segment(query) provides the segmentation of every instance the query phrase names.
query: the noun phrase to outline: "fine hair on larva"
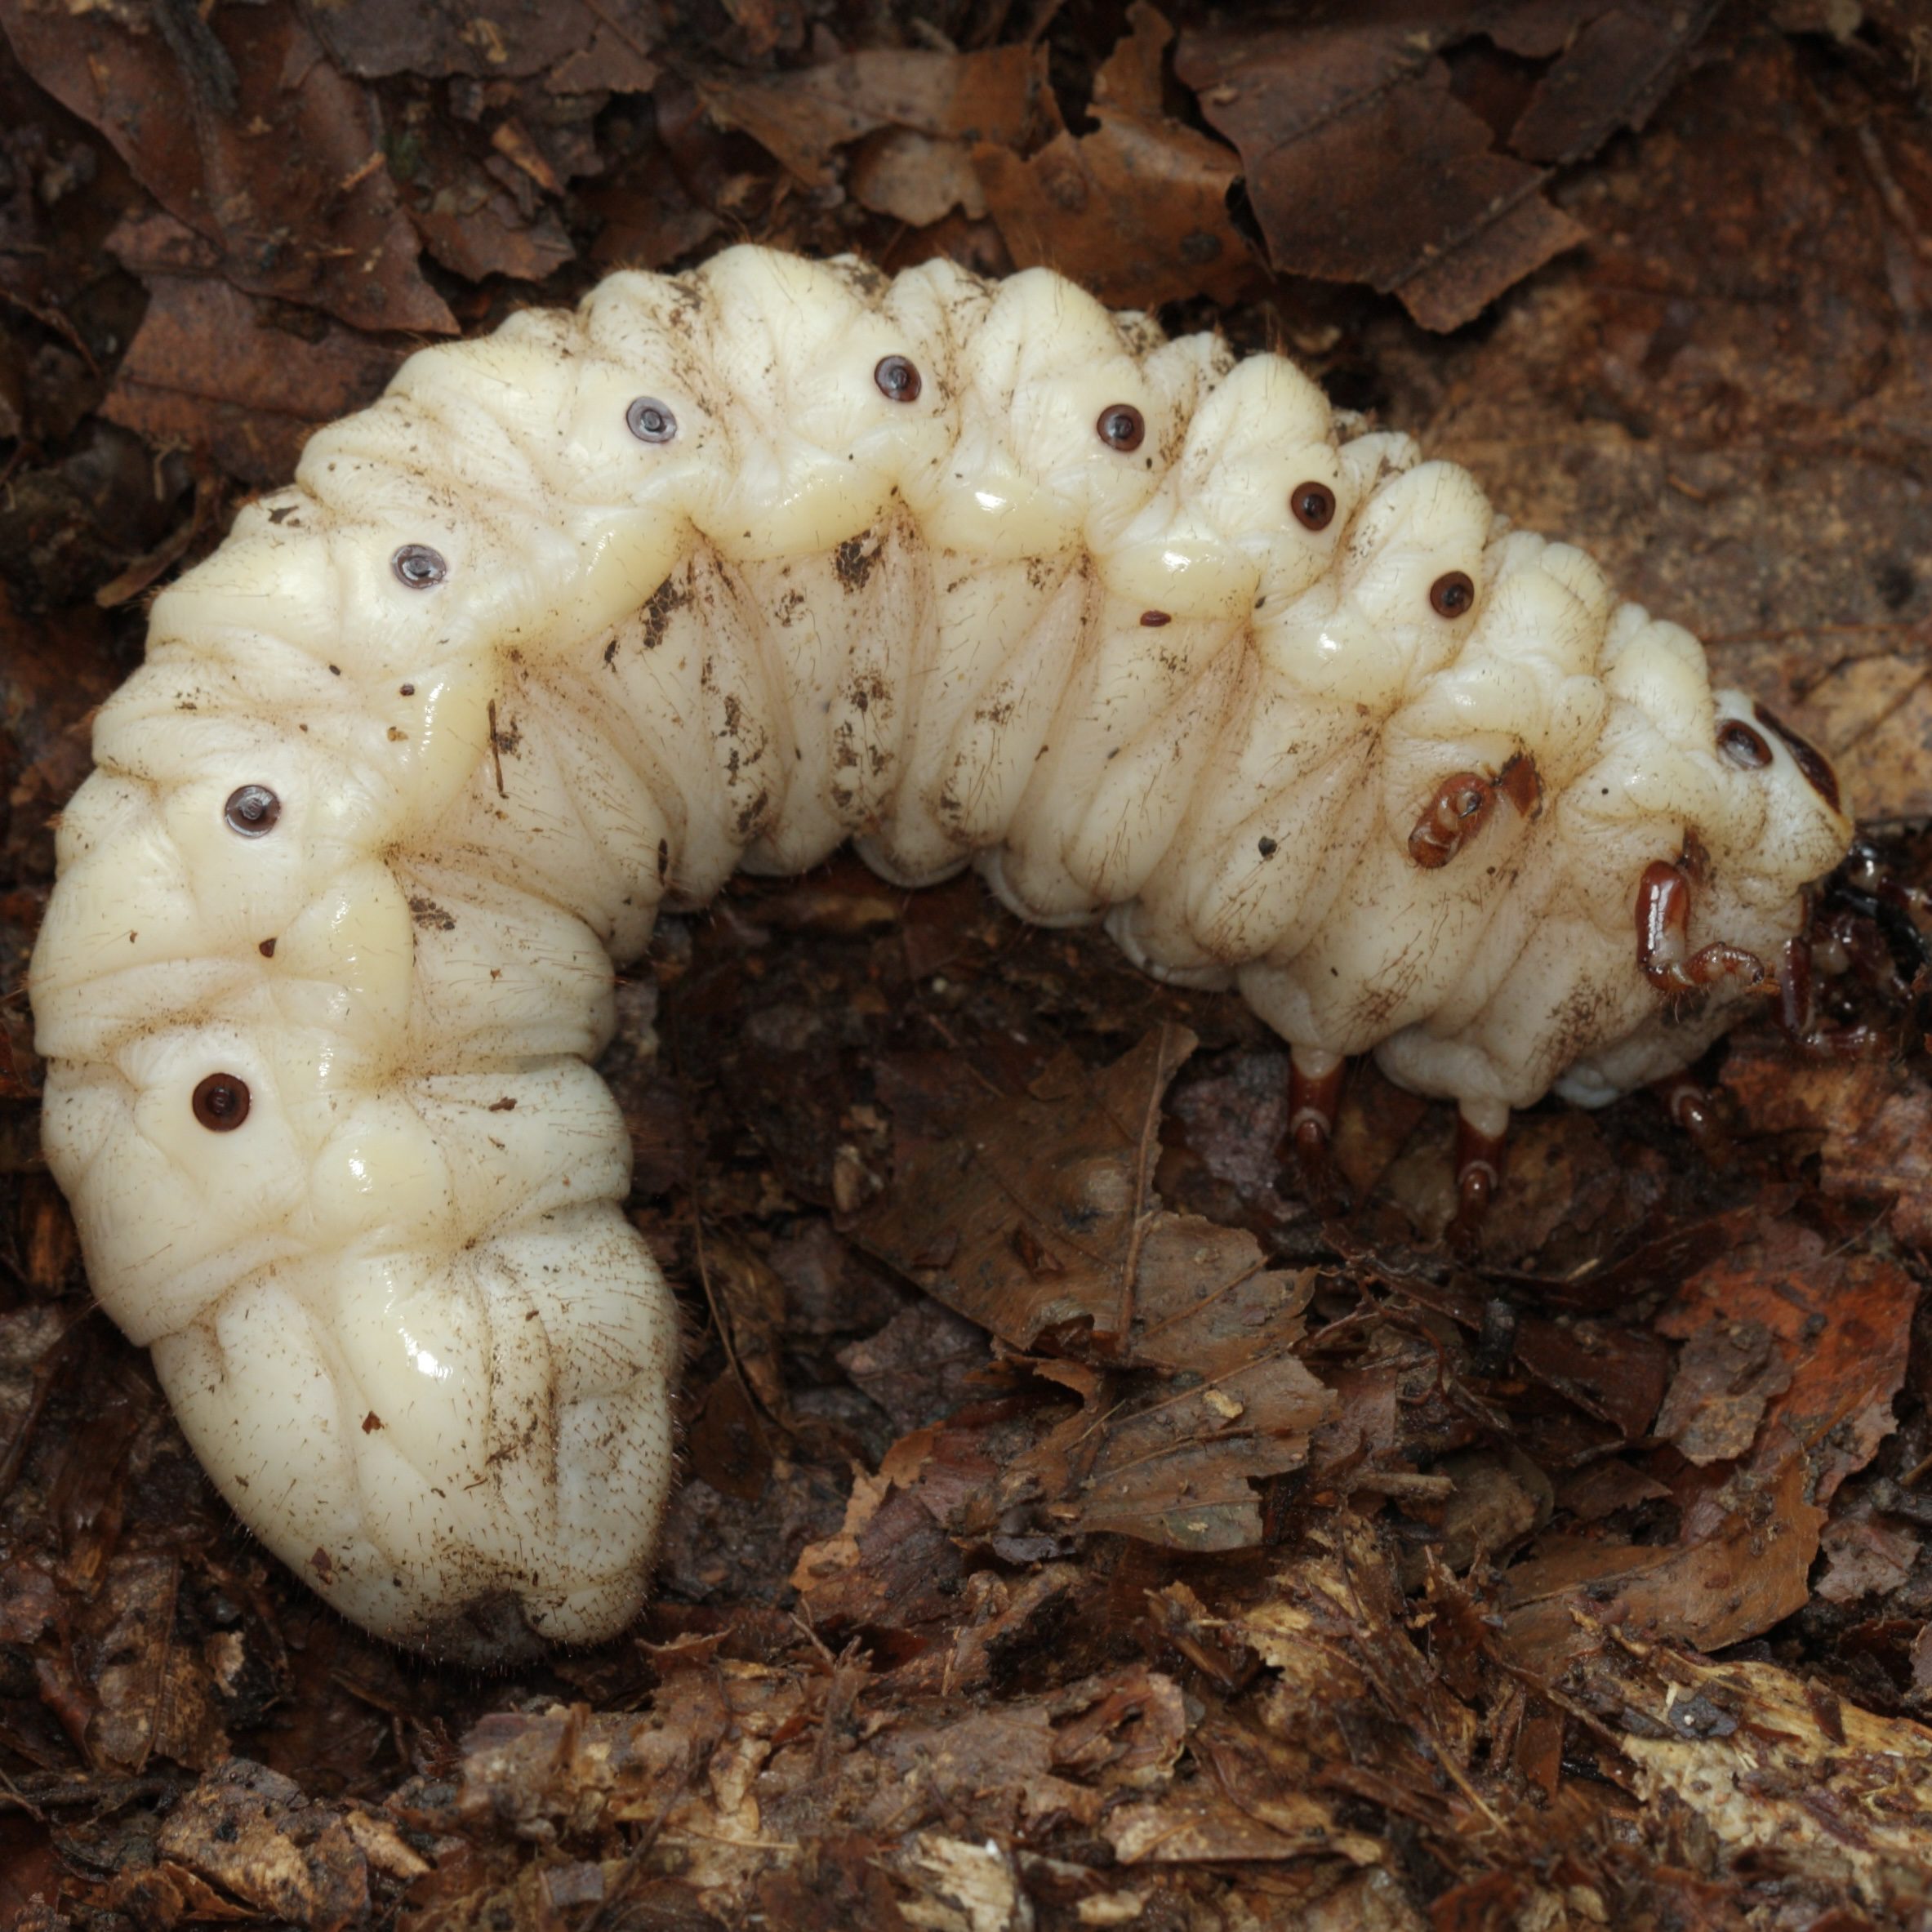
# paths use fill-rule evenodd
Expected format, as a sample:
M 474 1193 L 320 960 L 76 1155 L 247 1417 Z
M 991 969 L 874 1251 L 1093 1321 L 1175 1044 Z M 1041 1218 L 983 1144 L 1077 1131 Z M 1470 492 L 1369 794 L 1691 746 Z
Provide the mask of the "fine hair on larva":
M 683 276 L 614 274 L 571 313 L 532 309 L 483 338 L 413 354 L 376 404 L 314 435 L 292 484 L 245 507 L 225 544 L 155 601 L 145 662 L 98 714 L 91 775 L 60 825 L 59 877 L 31 967 L 49 1163 L 74 1207 L 93 1291 L 158 1372 L 208 1473 L 256 1534 L 341 1612 L 394 1640 L 478 1661 L 616 1633 L 639 1609 L 671 1475 L 679 1329 L 660 1270 L 621 1211 L 631 1173 L 625 1120 L 590 1063 L 613 1034 L 613 966 L 639 956 L 660 906 L 701 905 L 734 869 L 795 873 L 848 840 L 886 879 L 915 887 L 973 864 L 1008 906 L 1046 924 L 1100 921 L 1147 972 L 1187 986 L 1235 988 L 1292 1048 L 1298 1141 L 1320 1145 L 1343 1057 L 1372 1051 L 1394 1081 L 1459 1105 L 1474 1193 L 1510 1112 L 1555 1089 L 1588 1106 L 1683 1068 L 1755 1000 L 1852 834 L 1830 767 L 1738 692 L 1712 692 L 1698 642 L 1615 595 L 1582 551 L 1507 526 L 1466 471 L 1334 409 L 1292 363 L 1111 312 L 1045 270 L 990 283 L 942 260 L 898 275 L 741 247 Z

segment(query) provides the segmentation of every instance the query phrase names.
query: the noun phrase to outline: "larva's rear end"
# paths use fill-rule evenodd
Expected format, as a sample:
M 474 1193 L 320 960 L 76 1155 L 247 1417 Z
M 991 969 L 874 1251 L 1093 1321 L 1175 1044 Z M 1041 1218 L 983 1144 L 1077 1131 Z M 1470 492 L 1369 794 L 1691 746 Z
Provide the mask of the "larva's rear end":
M 69 805 L 59 835 L 61 878 L 33 964 L 38 1042 L 50 1059 L 44 1137 L 51 1166 L 75 1204 L 95 1293 L 154 1362 L 190 1440 L 238 1512 L 329 1601 L 382 1635 L 478 1661 L 603 1633 L 635 1611 L 670 1480 L 677 1323 L 658 1270 L 618 1208 L 629 1185 L 628 1139 L 610 1094 L 583 1063 L 610 1032 L 609 961 L 597 937 L 555 906 L 463 885 L 439 901 L 407 856 L 463 795 L 488 750 L 496 655 L 385 626 L 369 529 L 295 496 L 246 511 L 228 545 L 157 604 L 148 661 L 96 723 L 97 771 Z

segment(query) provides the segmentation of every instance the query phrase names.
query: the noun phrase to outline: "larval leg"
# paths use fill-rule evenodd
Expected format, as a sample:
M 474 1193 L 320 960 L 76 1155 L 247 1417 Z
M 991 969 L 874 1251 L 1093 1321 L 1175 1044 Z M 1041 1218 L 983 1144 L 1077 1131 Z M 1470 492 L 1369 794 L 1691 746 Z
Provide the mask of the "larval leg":
M 1772 991 L 1777 984 L 1758 956 L 1748 950 L 1722 942 L 1712 942 L 1691 955 L 1687 939 L 1692 888 L 1689 879 L 1679 867 L 1658 861 L 1646 868 L 1640 882 L 1636 906 L 1638 963 L 1653 986 L 1667 995 L 1681 995 L 1707 986 L 1725 973 L 1748 974 L 1754 986 Z
M 1412 861 L 1427 870 L 1437 870 L 1446 865 L 1485 825 L 1493 806 L 1496 788 L 1476 772 L 1460 772 L 1445 781 L 1418 820 L 1409 837 L 1408 849 Z
M 1731 1146 L 1713 1093 L 1687 1074 L 1680 1072 L 1653 1083 L 1652 1090 L 1658 1095 L 1672 1124 L 1690 1137 L 1709 1162 L 1719 1166 L 1728 1158 Z
M 1346 1066 L 1342 1056 L 1324 1050 L 1297 1045 L 1291 1048 L 1289 1139 L 1302 1180 L 1312 1193 L 1328 1190 L 1332 1183 L 1329 1160 Z
M 1458 1105 L 1456 1155 L 1457 1211 L 1447 1232 L 1453 1244 L 1460 1247 L 1473 1246 L 1479 1227 L 1499 1189 L 1504 1169 L 1510 1108 L 1498 1101 L 1465 1100 Z

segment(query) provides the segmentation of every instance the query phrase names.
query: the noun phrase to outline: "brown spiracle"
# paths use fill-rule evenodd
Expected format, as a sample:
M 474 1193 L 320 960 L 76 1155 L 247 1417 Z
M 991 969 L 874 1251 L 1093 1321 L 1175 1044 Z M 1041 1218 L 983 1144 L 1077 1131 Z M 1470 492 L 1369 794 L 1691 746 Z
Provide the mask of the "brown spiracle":
M 203 1078 L 193 1092 L 191 1104 L 197 1121 L 211 1133 L 225 1133 L 240 1128 L 247 1119 L 251 1103 L 250 1089 L 238 1076 L 225 1072 L 216 1072 Z
M 1145 421 L 1141 411 L 1129 404 L 1117 403 L 1108 406 L 1097 418 L 1095 429 L 1102 441 L 1121 453 L 1130 453 L 1139 449 L 1145 438 Z

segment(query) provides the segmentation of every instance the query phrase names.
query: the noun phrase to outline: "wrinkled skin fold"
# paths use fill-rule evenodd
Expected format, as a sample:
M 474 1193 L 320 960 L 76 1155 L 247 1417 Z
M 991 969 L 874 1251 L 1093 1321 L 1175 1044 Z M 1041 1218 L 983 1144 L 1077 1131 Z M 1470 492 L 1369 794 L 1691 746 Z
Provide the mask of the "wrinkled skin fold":
M 1111 314 L 1044 270 L 989 284 L 942 262 L 898 277 L 737 248 L 688 277 L 613 276 L 574 314 L 528 312 L 486 339 L 416 354 L 375 406 L 315 435 L 292 487 L 247 507 L 225 545 L 156 602 L 145 663 L 99 714 L 91 777 L 60 827 L 60 875 L 32 967 L 50 1164 L 75 1207 L 94 1291 L 154 1362 L 194 1448 L 241 1516 L 332 1605 L 385 1636 L 476 1660 L 615 1633 L 638 1609 L 671 1474 L 679 1334 L 666 1284 L 621 1209 L 630 1178 L 625 1122 L 589 1062 L 612 1034 L 612 966 L 639 955 L 660 905 L 701 905 L 734 869 L 799 870 L 849 839 L 885 878 L 918 885 L 970 865 L 1029 919 L 1105 923 L 1137 963 L 1169 980 L 1238 988 L 1314 1079 L 1367 1050 L 1403 1085 L 1454 1100 L 1485 1133 L 1551 1088 L 1591 1104 L 1686 1065 L 1755 995 L 1732 972 L 1680 999 L 1655 976 L 1716 946 L 1771 959 L 1803 923 L 1802 888 L 1843 854 L 1850 822 L 1778 732 L 1740 761 L 1743 697 L 1712 690 L 1697 642 L 1614 594 L 1583 554 L 1503 527 L 1469 474 L 1338 414 L 1293 365 Z M 1640 966 L 1632 911 L 1648 867 L 1681 872 L 1653 921 L 1671 958 Z

